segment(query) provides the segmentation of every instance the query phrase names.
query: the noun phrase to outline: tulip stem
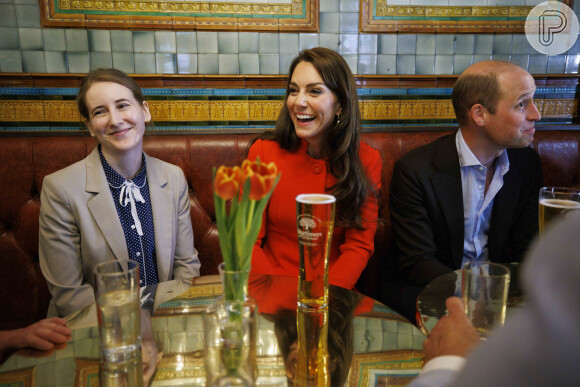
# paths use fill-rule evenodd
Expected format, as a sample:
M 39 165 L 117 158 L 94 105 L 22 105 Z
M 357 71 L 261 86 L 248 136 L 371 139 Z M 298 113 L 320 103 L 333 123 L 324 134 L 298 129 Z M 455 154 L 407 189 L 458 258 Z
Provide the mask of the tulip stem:
M 248 213 L 246 228 L 247 231 L 250 231 L 251 229 L 255 207 L 255 205 L 256 201 L 252 200 L 250 200 L 250 207 Z

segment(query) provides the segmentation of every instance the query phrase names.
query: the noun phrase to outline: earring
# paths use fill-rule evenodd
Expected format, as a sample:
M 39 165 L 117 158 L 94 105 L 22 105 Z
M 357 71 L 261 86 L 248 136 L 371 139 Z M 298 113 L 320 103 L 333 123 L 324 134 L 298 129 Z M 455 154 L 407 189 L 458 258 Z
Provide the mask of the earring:
M 336 117 L 336 124 L 337 126 L 340 122 L 341 115 L 339 114 L 337 114 Z

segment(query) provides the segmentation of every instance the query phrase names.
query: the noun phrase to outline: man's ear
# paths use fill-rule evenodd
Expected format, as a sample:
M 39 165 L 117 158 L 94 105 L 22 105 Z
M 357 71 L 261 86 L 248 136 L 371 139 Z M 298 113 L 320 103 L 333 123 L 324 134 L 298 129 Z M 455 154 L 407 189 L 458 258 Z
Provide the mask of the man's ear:
M 471 107 L 470 111 L 470 115 L 475 124 L 482 127 L 485 126 L 485 121 L 487 113 L 488 115 L 488 110 L 481 104 L 475 104 Z

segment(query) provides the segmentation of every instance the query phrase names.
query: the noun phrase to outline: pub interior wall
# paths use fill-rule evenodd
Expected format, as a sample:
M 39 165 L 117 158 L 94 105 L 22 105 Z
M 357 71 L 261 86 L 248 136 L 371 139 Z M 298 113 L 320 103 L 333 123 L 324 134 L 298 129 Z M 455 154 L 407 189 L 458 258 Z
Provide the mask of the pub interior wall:
M 302 49 L 317 46 L 324 46 L 338 51 L 347 60 L 354 74 L 435 75 L 458 74 L 473 62 L 489 59 L 498 59 L 511 61 L 525 68 L 532 74 L 577 74 L 580 61 L 580 38 L 567 53 L 549 57 L 536 52 L 528 43 L 524 34 L 358 34 L 359 0 L 320 0 L 319 33 L 286 33 L 252 32 L 92 30 L 41 27 L 38 0 L 0 0 L 0 72 L 47 73 L 85 73 L 98 67 L 115 67 L 128 73 L 147 74 L 208 74 L 261 75 L 286 74 L 291 59 Z M 574 9 L 577 15 L 580 11 L 580 1 L 575 1 Z

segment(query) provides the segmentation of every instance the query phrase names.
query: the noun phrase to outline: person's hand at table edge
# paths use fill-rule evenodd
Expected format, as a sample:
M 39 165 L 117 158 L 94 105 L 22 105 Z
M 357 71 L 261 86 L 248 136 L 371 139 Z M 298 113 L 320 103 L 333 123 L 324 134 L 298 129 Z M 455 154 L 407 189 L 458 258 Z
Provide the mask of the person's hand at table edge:
M 55 317 L 41 320 L 26 327 L 12 330 L 0 331 L 0 355 L 8 351 L 23 348 L 32 348 L 40 350 L 49 350 L 55 347 L 55 345 L 62 344 L 72 339 L 71 330 L 66 324 L 66 319 Z
M 424 362 L 426 363 L 436 357 L 450 355 L 455 356 L 466 357 L 471 350 L 480 343 L 480 339 L 479 335 L 467 317 L 462 300 L 456 297 L 451 297 L 446 300 L 446 306 L 448 311 L 448 315 L 441 318 L 432 330 L 428 338 L 423 342 L 424 355 Z

